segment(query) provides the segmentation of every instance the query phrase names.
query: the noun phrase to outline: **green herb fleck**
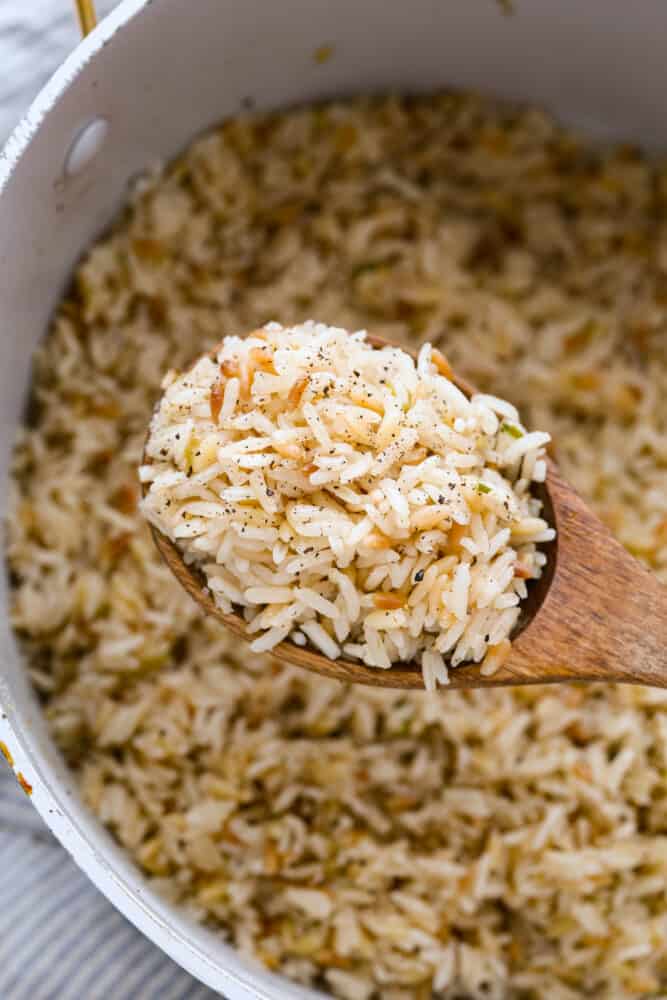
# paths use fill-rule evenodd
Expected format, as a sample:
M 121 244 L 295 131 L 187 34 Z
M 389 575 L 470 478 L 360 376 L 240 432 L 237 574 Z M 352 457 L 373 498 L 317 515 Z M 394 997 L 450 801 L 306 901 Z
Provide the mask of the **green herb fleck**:
M 385 266 L 383 261 L 369 261 L 360 264 L 353 268 L 352 271 L 351 276 L 353 280 L 364 274 L 378 270 Z
M 480 482 L 476 485 L 477 494 L 486 494 L 491 493 L 491 487 L 490 487 L 484 483 Z
M 500 431 L 504 432 L 517 439 L 524 437 L 524 432 L 520 428 L 515 425 L 506 422 L 501 425 Z

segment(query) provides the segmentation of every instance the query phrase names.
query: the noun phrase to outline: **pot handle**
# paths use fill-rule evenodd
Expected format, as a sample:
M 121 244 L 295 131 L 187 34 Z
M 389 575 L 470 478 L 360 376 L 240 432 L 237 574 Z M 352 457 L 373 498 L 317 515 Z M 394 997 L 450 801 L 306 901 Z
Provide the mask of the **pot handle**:
M 91 32 L 97 23 L 97 19 L 94 0 L 74 0 L 79 24 L 82 36 L 84 37 Z

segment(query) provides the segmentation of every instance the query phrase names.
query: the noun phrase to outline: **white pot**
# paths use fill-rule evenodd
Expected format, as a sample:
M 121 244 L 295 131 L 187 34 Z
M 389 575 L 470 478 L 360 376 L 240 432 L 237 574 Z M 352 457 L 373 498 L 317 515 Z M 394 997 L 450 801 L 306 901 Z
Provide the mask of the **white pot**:
M 667 147 L 667 123 L 663 114 L 667 7 L 663 0 L 646 0 L 634 6 L 622 0 L 583 4 L 580 0 L 516 0 L 517 12 L 509 17 L 491 0 L 247 0 L 126 0 L 79 46 L 39 96 L 0 158 L 0 457 L 4 495 L 11 446 L 25 399 L 31 355 L 80 254 L 111 219 L 126 194 L 128 181 L 149 163 L 174 155 L 197 133 L 252 100 L 261 108 L 356 92 L 417 91 L 455 85 L 548 106 L 566 121 L 601 139 L 629 139 L 655 148 Z M 256 967 L 154 895 L 130 861 L 80 801 L 75 784 L 49 737 L 8 624 L 6 581 L 0 581 L 0 704 L 0 733 L 46 822 L 103 893 L 139 928 L 187 970 L 232 1000 L 293 1000 L 317 995 Z M 105 119 L 70 158 L 71 176 L 64 167 L 71 144 L 86 123 Z M 332 46 L 331 58 L 321 64 L 313 54 L 322 45 Z

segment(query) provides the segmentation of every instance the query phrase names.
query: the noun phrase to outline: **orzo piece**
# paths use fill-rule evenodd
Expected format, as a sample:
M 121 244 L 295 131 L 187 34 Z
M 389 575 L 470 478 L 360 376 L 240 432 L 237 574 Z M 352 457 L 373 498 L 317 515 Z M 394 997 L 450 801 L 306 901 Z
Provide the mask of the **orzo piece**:
M 660 996 L 667 987 L 667 796 L 667 701 L 664 692 L 638 688 L 580 687 L 421 694 L 342 687 L 251 653 L 183 600 L 182 591 L 157 557 L 137 505 L 136 471 L 162 372 L 214 347 L 220 330 L 253 330 L 276 316 L 288 325 L 312 316 L 415 346 L 430 340 L 474 385 L 515 401 L 528 425 L 551 431 L 564 473 L 634 553 L 667 580 L 667 168 L 624 148 L 597 153 L 537 111 L 508 109 L 465 94 L 427 98 L 367 100 L 231 121 L 197 143 L 160 177 L 147 180 L 114 230 L 84 260 L 36 363 L 32 422 L 17 445 L 8 555 L 14 581 L 13 619 L 53 734 L 77 775 L 84 798 L 161 891 L 273 969 L 354 1000 L 423 1000 L 428 997 L 630 1000 Z
M 286 329 L 274 322 L 243 337 L 227 335 L 212 356 L 206 354 L 183 373 L 168 372 L 163 383 L 164 392 L 152 418 L 140 475 L 147 488 L 140 510 L 201 571 L 203 584 L 224 612 L 243 610 L 254 652 L 268 651 L 284 640 L 311 646 L 333 660 L 343 654 L 384 670 L 396 662 L 418 661 L 428 690 L 448 681 L 447 664 L 483 660 L 482 673 L 492 674 L 507 656 L 528 580 L 540 577 L 547 556 L 536 548 L 556 535 L 540 514 L 541 502 L 530 493 L 531 482 L 545 480 L 547 433 L 525 430 L 513 405 L 479 392 L 468 398 L 455 383 L 445 357 L 424 343 L 417 361 L 399 347 L 374 348 L 365 336 L 311 321 Z

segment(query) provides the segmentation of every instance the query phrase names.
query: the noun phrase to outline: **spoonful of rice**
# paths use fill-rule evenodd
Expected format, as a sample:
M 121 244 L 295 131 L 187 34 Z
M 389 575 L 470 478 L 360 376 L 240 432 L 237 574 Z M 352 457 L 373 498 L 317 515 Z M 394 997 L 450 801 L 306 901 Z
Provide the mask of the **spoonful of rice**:
M 144 494 L 141 506 L 168 567 L 200 606 L 250 643 L 251 648 L 340 680 L 402 688 L 468 687 L 577 680 L 627 681 L 667 687 L 667 590 L 621 546 L 562 477 L 546 452 L 549 434 L 525 429 L 515 408 L 505 400 L 478 393 L 455 375 L 441 353 L 424 344 L 417 357 L 379 338 L 309 322 L 288 329 L 273 323 L 244 337 L 232 336 L 182 374 L 168 373 L 152 420 L 140 473 Z

